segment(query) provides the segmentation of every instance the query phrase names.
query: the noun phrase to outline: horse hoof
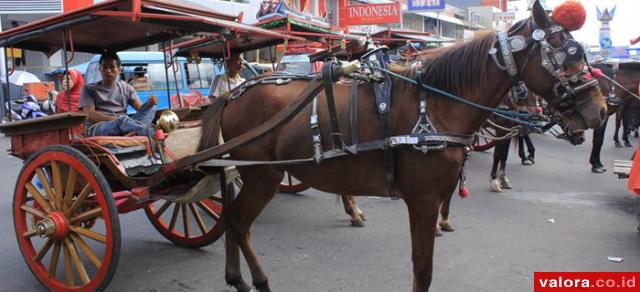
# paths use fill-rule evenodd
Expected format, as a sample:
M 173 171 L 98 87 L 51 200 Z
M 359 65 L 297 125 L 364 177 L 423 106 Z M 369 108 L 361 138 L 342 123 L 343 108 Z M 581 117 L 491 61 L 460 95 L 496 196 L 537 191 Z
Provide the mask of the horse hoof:
M 497 179 L 495 179 L 491 181 L 490 186 L 491 191 L 496 192 L 502 192 L 501 186 L 500 185 L 500 181 Z
M 531 163 L 531 164 L 535 164 L 535 160 L 533 156 L 529 156 L 528 159 Z
M 524 159 L 520 162 L 524 165 L 528 165 L 527 166 L 534 164 L 533 163 L 530 159 Z
M 600 166 L 595 166 L 593 167 L 592 167 L 591 171 L 594 173 L 602 173 L 606 172 L 606 169 L 604 167 Z
M 512 185 L 509 180 L 505 177 L 504 177 L 501 182 L 501 185 L 502 189 L 511 189 L 513 188 Z
M 440 228 L 436 228 L 435 232 L 435 236 L 437 237 L 441 237 L 443 235 L 441 231 L 440 232 Z
M 358 215 L 362 221 L 366 221 L 367 219 L 364 213 L 361 213 Z
M 441 231 L 452 232 L 456 230 L 450 222 L 441 222 L 439 223 Z
M 354 227 L 365 227 L 365 224 L 363 220 L 359 219 L 351 219 L 350 222 L 351 222 L 351 226 Z
M 621 144 L 617 141 L 614 142 L 615 146 L 615 147 L 620 148 L 624 147 L 621 145 L 623 144 Z
M 630 142 L 626 141 L 625 142 L 624 146 L 627 147 L 633 147 L 633 146 Z

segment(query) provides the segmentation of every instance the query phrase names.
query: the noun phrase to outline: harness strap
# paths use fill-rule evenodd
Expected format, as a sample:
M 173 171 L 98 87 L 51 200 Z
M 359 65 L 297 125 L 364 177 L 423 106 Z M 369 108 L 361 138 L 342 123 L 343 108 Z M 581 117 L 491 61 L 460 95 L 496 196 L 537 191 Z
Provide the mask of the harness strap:
M 325 94 L 327 101 L 328 110 L 330 115 L 331 131 L 332 129 L 331 135 L 332 137 L 333 149 L 341 149 L 344 147 L 342 139 L 342 135 L 339 127 L 336 108 L 335 103 L 333 91 L 333 85 L 332 66 L 333 62 L 328 62 L 323 65 L 322 76 L 324 84 Z
M 358 137 L 358 117 L 357 113 L 358 109 L 358 89 L 359 87 L 358 80 L 352 80 L 351 95 L 350 119 L 351 137 L 351 145 L 357 145 L 359 140 Z

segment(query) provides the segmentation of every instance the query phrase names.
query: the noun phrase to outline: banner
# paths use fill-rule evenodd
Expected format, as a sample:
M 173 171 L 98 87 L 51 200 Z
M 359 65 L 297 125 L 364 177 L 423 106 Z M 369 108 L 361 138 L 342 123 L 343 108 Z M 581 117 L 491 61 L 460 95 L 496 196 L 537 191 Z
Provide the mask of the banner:
M 401 3 L 391 3 L 389 4 L 376 4 L 354 5 L 346 5 L 346 12 L 345 25 L 379 24 L 401 23 L 402 19 Z
M 446 7 L 446 1 L 444 0 L 408 0 L 408 10 L 411 11 L 444 11 Z

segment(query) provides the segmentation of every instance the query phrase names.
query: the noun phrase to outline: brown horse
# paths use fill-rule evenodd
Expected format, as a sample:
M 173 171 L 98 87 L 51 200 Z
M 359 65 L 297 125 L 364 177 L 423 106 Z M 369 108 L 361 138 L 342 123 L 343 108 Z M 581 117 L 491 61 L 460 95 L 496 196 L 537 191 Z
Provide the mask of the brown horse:
M 592 66 L 599 69 L 610 78 L 615 78 L 616 82 L 623 86 L 625 90 L 616 85 L 614 87 L 609 79 L 602 77 L 597 78 L 603 95 L 610 97 L 615 96 L 619 101 L 615 105 L 609 104 L 607 115 L 622 113 L 619 115 L 621 119 L 627 110 L 627 106 L 635 98 L 626 91 L 637 93 L 638 87 L 640 80 L 640 65 L 633 63 L 625 63 L 619 64 L 619 67 L 614 77 L 613 70 L 614 64 L 608 63 L 596 63 Z M 592 144 L 592 148 L 589 161 L 592 166 L 592 171 L 596 173 L 602 173 L 606 171 L 601 161 L 600 156 L 602 146 L 604 141 L 604 136 L 608 120 L 607 118 L 602 126 L 594 130 Z M 614 141 L 617 147 L 622 147 L 618 140 L 619 119 L 616 116 L 616 130 L 614 134 Z M 627 135 L 626 123 L 623 123 L 623 141 L 630 146 Z M 612 92 L 612 88 L 616 89 Z
M 318 190 L 333 193 L 390 196 L 384 178 L 383 151 L 375 150 L 323 161 L 318 164 L 242 166 L 237 167 L 245 183 L 236 199 L 225 209 L 226 239 L 226 282 L 240 291 L 250 291 L 251 287 L 242 278 L 240 268 L 240 250 L 242 252 L 251 272 L 254 286 L 260 291 L 271 291 L 268 280 L 251 243 L 250 226 L 275 194 L 285 171 Z M 465 154 L 464 147 L 448 147 L 441 151 L 425 154 L 410 147 L 402 147 L 393 149 L 395 163 L 393 193 L 403 199 L 408 209 L 412 243 L 413 291 L 427 291 L 431 283 L 435 228 L 440 205 L 456 188 Z M 420 81 L 456 94 L 476 103 L 495 108 L 511 87 L 510 76 L 489 57 L 489 50 L 497 45 L 496 34 L 492 33 L 466 44 L 462 44 L 443 53 L 422 70 Z M 212 104 L 203 116 L 203 135 L 200 148 L 214 147 L 220 130 L 227 141 L 263 124 L 296 99 L 308 82 L 294 81 L 286 86 L 267 84 L 253 86 L 237 99 L 231 100 L 220 98 Z M 533 41 L 528 47 L 533 52 L 529 58 L 526 50 L 513 54 L 519 75 L 531 90 L 547 98 L 563 110 L 572 128 L 578 130 L 597 127 L 601 124 L 606 110 L 606 104 L 597 87 L 591 86 L 572 95 L 560 97 L 552 94 L 554 86 L 560 79 L 542 66 L 540 43 Z M 311 111 L 310 105 L 293 119 L 278 129 L 231 152 L 231 158 L 245 160 L 278 160 L 312 157 L 313 149 L 309 119 Z M 428 113 L 435 128 L 442 133 L 472 135 L 488 117 L 489 113 L 429 92 L 428 97 Z M 391 135 L 405 135 L 411 132 L 418 118 L 420 88 L 394 77 L 393 102 L 391 109 Z M 358 91 L 358 132 L 361 141 L 383 140 L 381 120 L 376 110 L 372 84 L 363 84 Z M 562 48 L 572 37 L 568 32 L 558 27 L 537 1 L 534 6 L 532 18 L 523 21 L 510 33 L 529 39 L 535 27 L 548 31 L 543 39 L 556 48 Z M 334 89 L 338 117 L 345 141 L 350 141 L 349 112 L 350 87 L 337 85 Z M 320 93 L 318 107 L 323 150 L 330 148 L 330 124 L 325 95 Z M 585 65 L 581 60 L 578 64 L 560 63 L 560 72 L 571 74 L 577 68 Z M 417 78 L 415 69 L 407 69 L 400 73 L 409 78 Z M 581 81 L 568 84 L 576 89 Z

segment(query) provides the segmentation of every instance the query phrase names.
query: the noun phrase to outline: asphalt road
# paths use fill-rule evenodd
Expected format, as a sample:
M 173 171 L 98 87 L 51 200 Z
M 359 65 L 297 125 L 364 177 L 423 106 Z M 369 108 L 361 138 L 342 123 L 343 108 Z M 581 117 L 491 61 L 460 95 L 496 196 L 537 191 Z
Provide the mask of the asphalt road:
M 590 139 L 585 145 L 573 146 L 547 135 L 532 137 L 538 150 L 535 166 L 522 166 L 513 152 L 507 170 L 515 189 L 499 193 L 490 193 L 488 181 L 492 153 L 474 153 L 469 164 L 468 181 L 472 196 L 466 199 L 455 198 L 452 204 L 452 219 L 458 230 L 437 239 L 432 291 L 532 291 L 534 271 L 640 271 L 640 236 L 636 228 L 638 224 L 636 217 L 640 210 L 640 198 L 626 193 L 626 180 L 619 180 L 611 173 L 614 159 L 629 159 L 634 148 L 614 148 L 609 130 L 603 152 L 603 161 L 609 171 L 603 174 L 592 174 L 587 162 L 590 149 Z M 278 194 L 253 226 L 253 242 L 275 291 L 411 291 L 411 271 L 409 229 L 406 209 L 402 201 L 376 198 L 361 198 L 359 202 L 368 217 L 366 228 L 352 228 L 333 195 L 310 190 L 298 195 Z M 180 248 L 171 244 L 155 231 L 143 213 L 139 211 L 121 216 L 122 236 L 122 251 L 116 274 L 107 291 L 233 291 L 224 283 L 224 248 L 222 239 L 210 246 L 199 249 Z M 0 158 L 0 252 L 0 291 L 45 291 L 26 266 L 16 244 L 10 207 L 14 184 L 22 162 L 3 153 Z M 10 141 L 2 136 L 0 148 L 7 149 Z M 623 257 L 622 263 L 608 261 L 607 256 Z M 250 282 L 248 270 L 244 264 L 245 279 Z M 555 224 L 547 222 L 553 217 Z M 639 139 L 632 139 L 635 146 Z

